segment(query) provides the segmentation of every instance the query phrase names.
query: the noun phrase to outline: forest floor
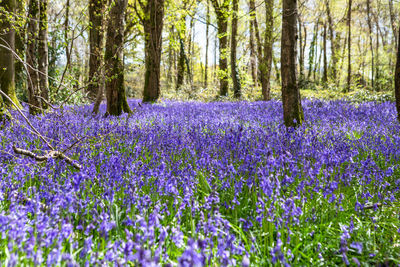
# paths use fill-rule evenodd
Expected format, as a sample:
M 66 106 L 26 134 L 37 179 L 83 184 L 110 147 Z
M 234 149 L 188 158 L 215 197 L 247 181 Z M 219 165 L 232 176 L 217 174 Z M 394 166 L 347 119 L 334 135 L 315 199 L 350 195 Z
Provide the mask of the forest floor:
M 11 265 L 91 264 L 148 265 L 212 266 L 221 265 L 266 266 L 279 262 L 283 265 L 322 265 L 329 266 L 352 263 L 356 265 L 399 264 L 400 246 L 400 126 L 397 120 L 393 102 L 368 102 L 355 105 L 345 101 L 304 100 L 305 121 L 300 128 L 287 130 L 282 123 L 281 102 L 214 102 L 210 103 L 165 101 L 158 104 L 138 106 L 138 101 L 132 100 L 129 105 L 137 110 L 131 115 L 113 117 L 91 116 L 91 106 L 74 106 L 35 117 L 29 117 L 32 124 L 56 150 L 62 151 L 82 166 L 79 171 L 63 159 L 50 159 L 45 162 L 14 154 L 12 145 L 42 155 L 50 150 L 18 113 L 0 131 L 0 262 Z

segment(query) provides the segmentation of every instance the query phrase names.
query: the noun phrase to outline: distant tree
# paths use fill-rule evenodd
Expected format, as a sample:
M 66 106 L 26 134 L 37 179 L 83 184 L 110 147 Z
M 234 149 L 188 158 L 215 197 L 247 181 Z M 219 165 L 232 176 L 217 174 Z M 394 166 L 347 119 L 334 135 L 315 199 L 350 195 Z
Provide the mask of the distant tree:
M 282 90 L 283 113 L 285 125 L 288 127 L 294 127 L 300 125 L 303 120 L 303 112 L 301 104 L 300 92 L 297 79 L 297 65 L 296 67 L 297 55 L 296 51 L 297 43 L 297 29 L 296 25 L 297 21 L 297 0 L 283 0 L 282 17 L 281 55 L 281 68 Z
M 105 56 L 106 91 L 107 105 L 107 114 L 119 116 L 124 112 L 130 113 L 131 111 L 127 101 L 124 83 L 124 71 L 123 52 L 124 46 L 125 24 L 125 15 L 127 4 L 127 0 L 114 0 L 111 4 L 108 23 Z
M 233 83 L 233 87 L 234 95 L 235 98 L 240 98 L 241 96 L 241 82 L 236 60 L 237 41 L 238 23 L 238 11 L 239 1 L 237 0 L 233 0 L 232 7 L 232 15 L 231 36 L 231 75 Z
M 90 48 L 89 63 L 89 74 L 88 78 L 89 82 L 88 87 L 88 94 L 89 98 L 93 100 L 96 96 L 96 101 L 93 109 L 93 113 L 98 113 L 100 103 L 103 97 L 103 87 L 101 82 L 103 71 L 103 58 L 104 22 L 104 17 L 106 2 L 106 0 L 90 0 L 89 3 L 89 44 Z
M 28 94 L 29 110 L 30 114 L 34 115 L 41 112 L 41 108 L 42 108 L 40 96 L 41 96 L 39 84 L 38 65 L 38 60 L 37 55 L 38 49 L 38 45 L 39 13 L 39 0 L 29 0 L 28 9 L 28 25 L 27 31 L 28 35 L 27 42 L 26 61 L 28 69 L 28 82 L 27 80 Z
M 219 75 L 220 89 L 219 96 L 228 96 L 228 88 L 229 84 L 228 79 L 228 64 L 227 57 L 228 41 L 227 36 L 228 24 L 229 12 L 230 0 L 224 0 L 220 4 L 218 0 L 211 0 L 215 11 L 217 22 L 217 31 L 219 43 Z
M 400 45 L 398 45 L 397 50 L 397 54 L 396 59 L 397 57 L 395 72 L 395 94 L 396 102 L 397 116 L 400 123 Z M 399 31 L 399 39 L 397 40 L 400 40 L 400 28 Z M 399 41 L 398 43 L 400 43 Z
M 0 82 L 0 88 L 15 104 L 20 105 L 15 92 L 15 69 L 13 52 L 15 49 L 15 31 L 10 20 L 11 17 L 1 11 L 0 16 Z M 0 0 L 0 6 L 6 12 L 14 13 L 15 11 L 16 4 L 15 0 Z M 13 107 L 12 103 L 5 98 L 4 99 L 0 93 L 0 108 L 4 110 L 7 107 Z M 0 110 L 0 114 L 2 111 Z M 5 105 L 6 107 L 2 106 Z

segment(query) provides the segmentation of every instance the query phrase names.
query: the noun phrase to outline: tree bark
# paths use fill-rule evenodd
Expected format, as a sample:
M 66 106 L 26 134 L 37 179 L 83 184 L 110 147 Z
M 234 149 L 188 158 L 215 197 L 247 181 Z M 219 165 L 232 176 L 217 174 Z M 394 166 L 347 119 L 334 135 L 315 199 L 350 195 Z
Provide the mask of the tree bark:
M 329 4 L 329 0 L 326 0 L 325 3 L 327 14 L 329 30 L 330 41 L 331 45 L 331 64 L 332 76 L 334 80 L 335 84 L 337 84 L 337 58 L 336 47 L 334 26 Z
M 88 78 L 89 82 L 87 90 L 89 99 L 93 100 L 97 96 L 101 86 L 101 80 L 103 65 L 103 55 L 104 27 L 104 17 L 106 2 L 105 0 L 89 0 L 89 23 L 90 27 L 89 34 L 89 48 L 90 52 L 89 59 L 89 73 Z M 93 113 L 97 113 L 99 111 L 93 110 Z
M 257 53 L 255 47 L 254 28 L 253 23 L 250 19 L 249 27 L 250 35 L 249 39 L 250 51 L 250 65 L 251 73 L 253 84 L 256 88 L 258 85 L 257 71 L 256 62 L 256 55 Z
M 65 7 L 66 11 L 65 11 L 64 30 L 64 40 L 65 44 L 66 60 L 67 60 L 66 65 L 66 69 L 69 69 L 71 65 L 70 63 L 71 57 L 70 52 L 69 39 L 68 34 L 69 36 L 69 20 L 70 4 L 70 0 L 66 0 L 66 4 Z
M 393 8 L 393 0 L 388 0 L 389 4 L 389 9 L 391 25 L 392 30 L 395 43 L 395 47 L 397 47 L 398 43 L 398 39 L 396 37 L 397 30 L 396 29 L 396 24 L 395 22 L 396 20 Z
M 323 64 L 324 66 L 323 73 L 322 81 L 325 85 L 327 82 L 328 76 L 328 72 L 327 55 L 327 28 L 326 23 L 324 23 L 323 38 Z
M 116 116 L 120 115 L 124 112 L 130 113 L 131 111 L 127 102 L 124 83 L 124 71 L 123 52 L 125 29 L 125 13 L 127 4 L 127 0 L 115 0 L 110 10 L 110 16 L 108 24 L 107 33 L 105 56 L 106 89 L 107 107 L 107 114 Z
M 145 7 L 145 16 L 143 19 L 143 23 L 145 35 L 145 81 L 143 95 L 143 102 L 156 102 L 160 95 L 160 67 L 162 47 L 162 33 L 164 13 L 164 0 L 148 0 Z
M 42 108 L 47 109 L 48 107 L 46 102 L 49 102 L 49 94 L 48 71 L 49 62 L 48 57 L 48 27 L 47 12 L 48 0 L 39 0 L 39 19 L 40 17 L 39 24 L 39 32 L 38 55 L 38 62 L 39 80 L 39 84 L 41 96 L 45 101 L 42 101 Z
M 182 86 L 184 82 L 185 68 L 185 49 L 186 29 L 186 15 L 182 15 L 180 21 L 180 29 L 178 30 L 179 42 L 180 46 L 178 59 L 177 72 L 177 77 L 176 90 L 178 91 Z
M 352 4 L 352 0 L 349 0 L 348 7 L 347 25 L 348 29 L 348 39 L 347 43 L 348 47 L 348 64 L 347 83 L 347 87 L 346 89 L 348 93 L 350 91 L 351 83 L 351 22 Z
M 15 31 L 7 15 L 3 13 L 0 13 L 0 28 L 1 32 L 0 47 L 0 89 L 16 104 L 21 107 L 19 102 L 16 96 L 15 87 L 15 70 L 14 57 L 12 52 L 15 50 Z M 2 0 L 0 3 L 0 7 L 3 8 L 7 12 L 14 13 L 15 11 L 16 4 L 15 0 Z M 0 100 L 5 106 L 9 108 L 13 108 L 13 104 L 7 99 L 2 100 L 2 96 L 0 94 Z M 3 115 L 4 111 L 0 111 L 0 115 Z
M 400 46 L 398 46 L 397 49 L 396 65 L 395 72 L 395 94 L 396 102 L 397 116 L 399 123 L 400 121 Z M 400 39 L 400 29 L 399 31 L 399 41 Z
M 26 59 L 28 70 L 28 92 L 29 112 L 33 115 L 37 114 L 41 112 L 41 102 L 40 98 L 39 77 L 37 70 L 38 66 L 37 52 L 38 46 L 38 34 L 39 8 L 39 4 L 38 0 L 30 0 L 28 7 L 28 29 L 27 48 L 27 52 Z
M 372 29 L 370 5 L 370 0 L 367 0 L 367 20 L 369 31 L 369 40 L 371 56 L 371 87 L 374 88 L 374 73 L 375 69 L 374 62 L 374 52 L 372 34 Z
M 207 4 L 206 19 L 206 35 L 205 60 L 204 80 L 204 88 L 207 88 L 208 86 L 208 59 L 209 41 L 209 33 L 210 15 L 209 0 L 207 0 Z
M 241 82 L 236 60 L 237 41 L 238 19 L 238 0 L 233 0 L 233 7 L 232 11 L 233 11 L 232 17 L 231 36 L 231 75 L 233 83 L 233 87 L 234 95 L 235 98 L 240 98 L 241 96 Z
M 303 118 L 303 112 L 301 104 L 300 91 L 298 86 L 296 62 L 297 58 L 296 54 L 297 40 L 297 30 L 296 26 L 297 22 L 297 0 L 283 0 L 282 17 L 281 58 L 282 95 L 283 109 L 283 116 L 286 127 L 295 127 L 302 124 Z
M 318 19 L 315 24 L 314 27 L 314 32 L 312 40 L 310 44 L 309 57 L 309 65 L 307 77 L 307 80 L 310 80 L 315 68 L 315 64 L 316 64 L 314 61 L 316 57 L 317 38 L 318 34 L 319 20 L 319 16 Z
M 304 61 L 303 40 L 302 29 L 302 25 L 300 15 L 298 17 L 298 23 L 299 41 L 299 63 L 300 77 L 300 81 L 303 81 L 304 79 Z
M 262 90 L 263 100 L 266 101 L 270 100 L 270 81 L 272 64 L 273 50 L 273 42 L 274 42 L 273 38 L 274 16 L 273 12 L 274 4 L 274 0 L 265 0 L 266 18 L 266 27 L 264 35 L 263 59 L 262 63 L 259 63 L 261 74 L 264 77 L 261 79 L 262 83 Z
M 219 44 L 219 68 L 218 75 L 220 83 L 220 89 L 219 96 L 228 96 L 228 85 L 229 87 L 228 78 L 228 69 L 227 54 L 228 42 L 227 38 L 228 18 L 229 4 L 229 0 L 223 0 L 222 5 L 219 4 L 218 0 L 211 0 L 215 10 L 217 21 L 218 34 Z

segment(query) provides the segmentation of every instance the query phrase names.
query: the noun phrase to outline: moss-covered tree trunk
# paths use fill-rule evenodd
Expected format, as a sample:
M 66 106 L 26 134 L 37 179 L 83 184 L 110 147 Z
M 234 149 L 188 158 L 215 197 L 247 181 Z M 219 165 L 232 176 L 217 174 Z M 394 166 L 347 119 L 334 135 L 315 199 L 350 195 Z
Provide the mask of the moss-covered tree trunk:
M 144 15 L 143 21 L 145 36 L 145 81 L 143 95 L 143 102 L 156 102 L 160 95 L 160 69 L 162 46 L 162 34 L 164 14 L 164 0 L 148 0 L 144 9 Z
M 87 92 L 88 90 L 88 97 L 93 100 L 97 96 L 101 86 L 101 80 L 103 65 L 103 48 L 104 32 L 103 25 L 106 2 L 105 0 L 89 0 L 89 23 L 90 27 L 89 34 L 89 44 L 90 48 L 89 65 L 89 77 L 88 75 L 89 82 Z M 98 112 L 98 110 L 93 110 L 94 114 Z
M 303 119 L 303 112 L 301 104 L 300 91 L 298 85 L 296 60 L 297 62 L 297 53 L 296 49 L 297 39 L 297 29 L 296 25 L 297 19 L 297 0 L 283 0 L 282 19 L 281 55 L 281 67 L 282 89 L 283 112 L 285 125 L 288 127 L 294 127 L 300 125 Z
M 229 84 L 228 79 L 228 63 L 227 58 L 228 40 L 227 36 L 229 9 L 229 0 L 225 0 L 220 4 L 218 0 L 211 0 L 215 10 L 217 21 L 217 28 L 219 44 L 219 69 L 218 73 L 220 85 L 220 89 L 219 96 L 228 96 L 228 88 Z
M 0 13 L 0 36 L 2 37 L 0 40 L 0 89 L 16 104 L 20 106 L 19 102 L 16 96 L 15 87 L 15 69 L 13 51 L 15 51 L 15 31 L 10 20 L 10 17 L 3 13 Z M 4 8 L 6 12 L 14 13 L 15 11 L 16 4 L 15 0 L 0 0 L 0 7 Z M 7 98 L 2 98 L 0 93 L 0 98 L 4 99 L 0 104 L 2 107 L 0 113 L 4 113 L 5 107 L 13 107 L 13 105 Z
M 124 67 L 123 56 L 125 25 L 125 13 L 127 5 L 127 0 L 114 0 L 111 7 L 108 24 L 107 33 L 105 56 L 106 89 L 107 107 L 107 114 L 117 116 L 122 114 L 122 112 L 131 112 L 127 100 L 124 83 Z
M 41 96 L 45 101 L 42 100 L 42 107 L 46 110 L 47 106 L 46 102 L 49 102 L 49 94 L 48 71 L 48 67 L 49 63 L 48 58 L 48 27 L 47 12 L 48 0 L 40 0 L 39 5 L 40 3 L 39 10 L 40 16 L 39 25 L 39 32 L 38 55 L 38 66 L 39 74 L 38 72 L 39 80 L 39 84 Z

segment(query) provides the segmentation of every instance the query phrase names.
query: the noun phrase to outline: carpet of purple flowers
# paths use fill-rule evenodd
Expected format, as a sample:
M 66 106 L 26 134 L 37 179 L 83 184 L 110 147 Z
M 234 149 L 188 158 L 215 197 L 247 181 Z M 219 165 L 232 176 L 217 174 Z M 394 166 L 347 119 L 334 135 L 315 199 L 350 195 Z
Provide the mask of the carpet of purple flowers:
M 167 102 L 139 107 L 136 101 L 129 103 L 136 108 L 135 114 L 118 117 L 92 117 L 90 106 L 76 107 L 30 118 L 33 125 L 59 150 L 73 146 L 65 153 L 83 166 L 79 172 L 63 160 L 50 160 L 43 164 L 12 152 L 12 144 L 39 154 L 48 149 L 18 114 L 0 130 L 0 260 L 4 265 L 88 266 L 99 265 L 132 266 L 140 264 L 144 266 L 208 266 L 225 265 L 254 266 L 279 265 L 400 264 L 400 204 L 400 128 L 393 103 L 366 103 L 355 106 L 343 101 L 326 102 L 304 101 L 305 121 L 301 128 L 288 130 L 283 126 L 281 103 L 276 101 L 223 103 Z

